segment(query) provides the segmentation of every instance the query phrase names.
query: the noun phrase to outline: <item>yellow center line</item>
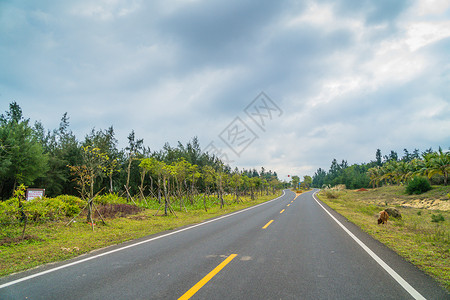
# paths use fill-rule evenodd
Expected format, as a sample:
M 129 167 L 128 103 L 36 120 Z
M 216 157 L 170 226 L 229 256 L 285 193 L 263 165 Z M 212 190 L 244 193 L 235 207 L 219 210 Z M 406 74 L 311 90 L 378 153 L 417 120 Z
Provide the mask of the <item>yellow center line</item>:
M 274 220 L 270 220 L 263 228 L 262 226 L 262 229 L 266 229 Z
M 287 204 L 287 206 L 290 206 L 290 204 Z
M 232 260 L 238 255 L 236 254 L 232 254 L 229 256 L 220 264 L 202 279 L 195 285 L 179 298 L 177 299 L 180 300 L 185 300 L 189 299 L 201 288 L 211 279 L 221 270 Z
M 286 210 L 284 209 L 280 211 L 280 214 L 284 212 Z

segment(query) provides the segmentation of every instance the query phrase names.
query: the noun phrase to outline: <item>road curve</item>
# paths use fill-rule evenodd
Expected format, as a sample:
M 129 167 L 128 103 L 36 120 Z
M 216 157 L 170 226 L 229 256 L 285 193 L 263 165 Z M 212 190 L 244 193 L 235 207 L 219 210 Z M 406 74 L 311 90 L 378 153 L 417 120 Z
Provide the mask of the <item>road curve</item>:
M 177 299 L 181 297 L 195 299 L 419 299 L 449 299 L 449 294 L 431 278 L 378 242 L 313 197 L 313 192 L 304 193 L 296 198 L 294 193 L 286 190 L 282 196 L 261 205 L 196 225 L 108 248 L 68 261 L 50 265 L 6 277 L 0 279 L 0 299 Z M 367 248 L 371 252 L 409 286 L 415 293 L 403 285 L 378 261 L 368 253 Z

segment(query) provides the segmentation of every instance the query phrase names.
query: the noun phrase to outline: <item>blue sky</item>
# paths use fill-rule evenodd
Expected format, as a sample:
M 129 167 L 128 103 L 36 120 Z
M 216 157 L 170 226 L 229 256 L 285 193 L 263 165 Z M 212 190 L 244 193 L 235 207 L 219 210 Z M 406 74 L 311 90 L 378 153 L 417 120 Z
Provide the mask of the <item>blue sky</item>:
M 105 129 L 113 125 L 121 147 L 125 147 L 131 129 L 153 150 L 158 150 L 167 142 L 174 146 L 180 141 L 185 143 L 197 135 L 203 148 L 213 145 L 232 166 L 276 170 L 283 180 L 288 174 L 313 175 L 318 167 L 328 169 L 333 158 L 348 160 L 349 164 L 373 161 L 377 147 L 385 154 L 392 150 L 437 148 L 450 146 L 450 2 L 446 0 L 394 1 L 387 0 L 337 1 L 318 0 L 314 1 L 122 1 L 116 0 L 80 1 L 0 1 L 0 112 L 6 111 L 10 102 L 15 101 L 22 107 L 25 117 L 42 122 L 46 129 L 56 129 L 62 116 L 67 111 L 71 129 L 81 141 L 92 128 Z

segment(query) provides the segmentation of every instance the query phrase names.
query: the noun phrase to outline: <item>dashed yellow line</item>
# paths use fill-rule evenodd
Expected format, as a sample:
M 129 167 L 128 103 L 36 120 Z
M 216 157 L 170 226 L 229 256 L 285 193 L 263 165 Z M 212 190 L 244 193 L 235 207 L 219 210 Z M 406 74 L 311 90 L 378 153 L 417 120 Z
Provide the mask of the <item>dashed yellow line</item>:
M 267 224 L 262 227 L 262 229 L 266 229 L 274 220 L 270 220 Z
M 284 209 L 280 211 L 280 214 L 284 212 L 286 210 Z
M 290 205 L 291 204 L 287 204 L 288 208 Z
M 221 270 L 232 260 L 238 255 L 236 254 L 232 254 L 229 256 L 220 264 L 202 279 L 195 285 L 179 298 L 177 299 L 180 300 L 185 300 L 189 299 L 201 288 L 211 279 Z

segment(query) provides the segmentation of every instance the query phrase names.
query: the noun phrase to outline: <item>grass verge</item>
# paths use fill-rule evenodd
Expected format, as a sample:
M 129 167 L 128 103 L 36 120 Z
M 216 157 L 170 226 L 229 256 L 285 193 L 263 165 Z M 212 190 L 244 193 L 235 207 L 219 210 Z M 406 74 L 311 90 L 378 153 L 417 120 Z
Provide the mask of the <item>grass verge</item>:
M 405 195 L 404 187 L 393 186 L 374 189 L 363 192 L 348 190 L 324 190 L 319 193 L 319 199 L 369 234 L 395 251 L 400 255 L 440 282 L 446 290 L 450 292 L 450 210 L 444 210 L 430 209 L 436 207 L 445 207 L 450 201 L 447 195 L 450 191 L 450 187 L 435 187 L 429 192 L 419 195 Z M 387 225 L 377 225 L 378 212 L 388 207 L 393 207 L 398 209 L 402 215 L 401 219 L 390 218 Z
M 84 219 L 80 217 L 69 226 L 65 226 L 69 220 L 28 225 L 26 238 L 17 240 L 4 237 L 20 237 L 22 233 L 22 228 L 17 226 L 4 226 L 0 228 L 0 239 L 9 241 L 0 245 L 0 276 L 5 276 L 16 272 L 23 271 L 47 263 L 69 259 L 94 250 L 116 244 L 184 226 L 197 223 L 262 203 L 275 198 L 280 195 L 259 196 L 256 200 L 251 200 L 247 197 L 240 197 L 241 203 L 232 203 L 232 196 L 224 197 L 229 204 L 222 209 L 216 203 L 213 207 L 209 207 L 207 212 L 201 208 L 192 208 L 186 211 L 174 208 L 178 217 L 173 215 L 165 216 L 154 216 L 157 209 L 147 209 L 137 214 L 121 218 L 107 219 L 105 226 L 97 218 L 94 232 Z

